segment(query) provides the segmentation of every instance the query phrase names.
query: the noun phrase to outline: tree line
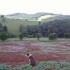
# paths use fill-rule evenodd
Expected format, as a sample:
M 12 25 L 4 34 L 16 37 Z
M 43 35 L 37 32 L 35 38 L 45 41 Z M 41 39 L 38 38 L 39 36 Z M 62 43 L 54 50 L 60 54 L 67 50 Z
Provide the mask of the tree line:
M 70 38 L 70 20 L 69 19 L 65 19 L 63 20 L 56 20 L 48 22 L 44 22 L 44 23 L 39 22 L 39 24 L 38 25 L 28 26 L 30 25 L 27 26 L 21 25 L 19 29 L 21 34 L 25 35 L 23 36 L 32 37 L 37 37 L 39 35 L 43 37 L 49 37 L 50 34 L 55 33 L 56 34 L 58 38 L 62 38 L 67 37 L 65 38 Z
M 29 26 L 31 25 L 23 26 L 25 25 L 20 25 L 19 30 L 20 31 L 19 38 L 22 40 L 23 37 L 30 37 L 28 38 L 32 37 L 30 38 L 35 37 L 37 37 L 39 41 L 40 36 L 41 37 L 48 37 L 50 40 L 56 38 L 54 39 L 59 38 L 70 38 L 70 20 L 68 19 L 65 19 L 61 20 L 55 20 L 47 22 L 43 22 L 43 24 L 40 20 L 38 25 L 33 25 Z M 9 38 L 17 37 L 13 34 L 9 33 L 8 34 L 8 30 L 6 25 L 4 24 L 3 26 L 2 23 L 4 23 L 6 21 L 4 16 L 2 15 L 0 18 L 1 19 L 0 22 L 1 20 L 0 25 L 0 40 L 2 36 L 4 38 L 6 39 L 5 36 Z

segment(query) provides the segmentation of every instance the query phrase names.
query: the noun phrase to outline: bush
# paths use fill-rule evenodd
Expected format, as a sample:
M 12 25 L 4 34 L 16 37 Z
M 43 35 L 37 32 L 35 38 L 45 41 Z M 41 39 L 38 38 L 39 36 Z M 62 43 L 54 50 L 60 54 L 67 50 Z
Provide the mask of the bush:
M 65 33 L 64 36 L 66 38 L 70 38 L 70 33 Z
M 17 36 L 15 34 L 9 33 L 8 34 L 8 38 L 16 38 Z
M 33 35 L 29 35 L 26 37 L 30 38 L 33 38 Z
M 38 40 L 40 40 L 41 34 L 39 33 L 38 32 L 36 36 Z
M 54 33 L 53 33 L 49 35 L 49 40 L 53 40 L 57 39 L 57 35 Z
M 22 40 L 23 38 L 23 34 L 19 34 L 19 39 Z
M 8 38 L 8 34 L 4 32 L 0 33 L 0 38 L 3 42 L 4 41 Z

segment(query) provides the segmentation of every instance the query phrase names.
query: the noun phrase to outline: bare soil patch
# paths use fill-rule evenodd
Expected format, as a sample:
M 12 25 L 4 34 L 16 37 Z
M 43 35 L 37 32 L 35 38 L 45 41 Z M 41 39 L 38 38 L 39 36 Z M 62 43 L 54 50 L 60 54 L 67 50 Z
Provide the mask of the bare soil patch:
M 69 53 L 70 49 L 70 42 L 68 41 L 64 42 L 66 41 L 62 42 L 50 42 L 52 43 L 48 42 L 47 43 L 45 42 L 22 42 L 24 41 L 20 42 L 21 41 L 17 42 L 8 42 L 2 43 L 1 41 L 0 46 L 0 63 L 5 63 L 9 64 L 14 67 L 20 65 L 29 63 L 28 62 L 28 58 L 24 55 L 29 52 L 32 53 L 33 53 L 33 55 L 35 59 L 37 62 L 46 61 L 66 61 L 66 62 L 70 61 L 70 51 Z M 53 69 L 47 69 L 50 70 L 55 70 Z

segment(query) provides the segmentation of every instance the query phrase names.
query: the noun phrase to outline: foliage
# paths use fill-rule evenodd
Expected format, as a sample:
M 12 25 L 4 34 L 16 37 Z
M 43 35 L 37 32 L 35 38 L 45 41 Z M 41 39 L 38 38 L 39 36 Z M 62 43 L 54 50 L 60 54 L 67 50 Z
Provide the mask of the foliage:
M 36 37 L 37 37 L 38 40 L 40 40 L 41 34 L 39 32 Z
M 24 36 L 27 36 L 27 31 L 25 26 L 21 25 L 20 26 L 20 33 L 24 34 Z
M 17 36 L 15 34 L 9 33 L 8 34 L 8 38 L 16 38 Z
M 5 30 L 3 25 L 2 24 L 1 22 L 0 24 L 0 32 L 6 32 L 3 30 Z
M 66 20 L 68 19 L 64 20 L 55 20 L 47 22 L 41 22 L 40 24 L 40 21 L 38 25 L 28 26 L 27 25 L 25 29 L 26 29 L 27 36 L 28 35 L 33 35 L 33 37 L 37 37 L 35 36 L 39 33 L 42 34 L 43 37 L 49 37 L 47 36 L 51 33 L 56 33 L 58 38 L 64 38 L 64 34 L 66 33 L 70 33 L 70 20 Z M 24 28 L 24 27 L 22 27 L 22 34 L 24 31 L 23 32 Z
M 8 34 L 5 32 L 1 32 L 0 34 L 0 38 L 3 42 L 4 41 L 8 38 Z
M 70 38 L 70 33 L 65 33 L 64 36 L 66 38 Z
M 6 64 L 0 64 L 0 70 L 12 70 L 10 66 Z
M 43 37 L 49 37 L 47 36 L 51 33 L 56 33 L 58 38 L 63 38 L 65 33 L 70 33 L 70 20 L 69 19 L 55 20 L 47 22 L 48 21 L 43 22 L 35 21 L 28 21 L 17 19 L 10 19 L 4 18 L 8 21 L 1 24 L 5 25 L 4 24 L 7 26 L 9 33 L 12 33 L 17 35 L 21 32 L 19 32 L 20 29 L 22 34 L 23 33 L 28 36 L 31 35 L 34 37 L 36 37 L 37 33 L 41 33 Z M 19 27 L 21 26 L 22 24 L 22 27 Z M 29 25 L 29 26 L 28 27 L 28 25 Z M 17 27 L 14 27 L 15 26 Z M 12 29 L 12 27 L 13 27 L 13 28 Z M 22 28 L 22 31 L 21 29 Z
M 17 67 L 15 67 L 14 70 L 32 70 L 32 66 L 28 64 L 26 65 L 22 66 L 24 65 Z
M 23 38 L 23 34 L 19 34 L 19 39 L 22 40 Z
M 29 35 L 26 37 L 30 38 L 33 38 L 33 35 Z
M 62 62 L 50 61 L 43 61 L 38 64 L 36 65 L 38 66 L 33 67 L 29 64 L 24 65 L 13 68 L 12 69 L 9 65 L 5 64 L 0 64 L 0 70 L 44 70 L 48 68 L 51 69 L 49 68 L 54 68 L 56 70 L 70 70 L 70 63 L 68 62 Z
M 51 33 L 49 36 L 49 40 L 55 40 L 57 37 L 55 33 Z
M 0 23 L 0 28 L 3 27 L 2 23 Z
M 41 62 L 37 65 L 38 66 L 33 67 L 28 64 L 23 66 L 20 66 L 13 69 L 16 70 L 44 70 L 48 68 L 51 69 L 49 68 L 54 68 L 56 70 L 66 70 L 67 67 L 67 70 L 69 70 L 70 68 L 70 63 L 65 62 L 61 62 L 51 61 L 43 61 Z
M 0 17 L 2 22 L 6 21 L 5 20 L 5 19 L 4 15 L 1 15 Z
M 39 24 L 38 23 L 38 21 L 27 21 L 20 19 L 11 19 L 5 18 L 6 20 L 6 22 L 2 23 L 2 24 L 7 26 L 9 34 L 10 33 L 12 33 L 16 35 L 19 35 L 20 32 L 19 31 L 21 25 L 25 26 L 30 25 L 30 26 L 35 25 Z
M 4 32 L 8 32 L 7 26 L 5 26 L 7 25 L 3 26 L 3 30 Z

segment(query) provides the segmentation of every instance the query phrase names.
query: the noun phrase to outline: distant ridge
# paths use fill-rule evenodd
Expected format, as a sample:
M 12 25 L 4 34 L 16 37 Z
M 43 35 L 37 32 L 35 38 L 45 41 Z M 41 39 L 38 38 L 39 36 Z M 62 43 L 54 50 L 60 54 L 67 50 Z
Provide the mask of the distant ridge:
M 5 15 L 6 18 L 15 19 L 23 19 L 34 20 L 38 20 L 39 17 L 46 15 L 53 15 L 53 13 L 48 13 L 40 12 L 38 13 L 32 14 L 20 13 L 16 13 Z
M 45 17 L 43 16 L 49 17 L 47 18 L 41 19 L 44 20 L 49 19 L 47 20 L 54 19 L 60 19 L 58 20 L 66 19 L 70 19 L 70 15 L 55 14 L 51 13 L 40 12 L 38 13 L 32 14 L 20 13 L 16 13 L 5 15 L 6 18 L 13 19 L 21 19 L 25 20 L 26 19 L 30 21 L 39 21 L 37 20 L 41 17 Z M 52 16 L 52 18 L 50 17 L 47 16 Z

